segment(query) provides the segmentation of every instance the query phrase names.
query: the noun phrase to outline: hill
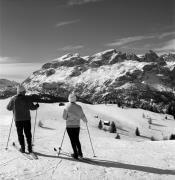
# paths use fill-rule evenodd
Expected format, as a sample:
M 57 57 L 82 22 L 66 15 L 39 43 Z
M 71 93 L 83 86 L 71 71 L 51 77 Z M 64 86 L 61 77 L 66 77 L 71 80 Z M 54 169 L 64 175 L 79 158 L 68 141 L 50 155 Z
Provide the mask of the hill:
M 124 109 L 120 108 L 116 105 L 90 105 L 79 103 L 83 108 L 88 119 L 88 125 L 96 157 L 93 157 L 93 154 L 86 126 L 82 121 L 80 133 L 80 138 L 82 145 L 83 155 L 92 159 L 91 162 L 85 162 L 77 161 L 62 154 L 59 159 L 52 148 L 60 146 L 65 128 L 65 122 L 62 118 L 62 115 L 64 106 L 59 106 L 58 103 L 50 104 L 43 104 L 41 103 L 38 111 L 37 124 L 42 121 L 42 127 L 37 125 L 35 133 L 35 142 L 34 151 L 38 154 L 39 160 L 30 161 L 13 149 L 11 144 L 14 140 L 17 143 L 16 129 L 13 125 L 10 139 L 9 148 L 6 152 L 5 148 L 12 116 L 12 114 L 5 109 L 9 99 L 0 101 L 1 105 L 0 114 L 0 129 L 1 133 L 0 140 L 0 152 L 1 156 L 0 169 L 0 179 L 22 179 L 42 180 L 61 179 L 61 180 L 76 179 L 90 180 L 97 179 L 107 179 L 112 180 L 117 179 L 138 180 L 142 179 L 149 180 L 161 179 L 159 180 L 173 180 L 175 176 L 175 161 L 174 152 L 175 146 L 174 141 L 167 140 L 163 140 L 164 137 L 169 137 L 170 134 L 174 132 L 175 122 L 171 116 L 167 115 L 167 120 L 164 114 L 159 114 L 140 109 L 134 109 L 130 108 Z M 117 130 L 121 137 L 121 139 L 115 139 L 116 134 L 110 133 L 106 131 L 98 129 L 98 124 L 100 119 L 103 121 L 115 121 L 117 128 Z M 63 151 L 72 153 L 72 151 L 69 139 L 66 133 L 62 148 Z M 141 134 L 139 137 L 135 135 L 135 128 L 139 127 Z M 33 127 L 36 111 L 32 112 L 32 131 L 33 133 Z M 152 120 L 152 124 L 150 129 L 148 122 L 150 117 Z M 151 136 L 154 136 L 157 141 L 151 141 Z

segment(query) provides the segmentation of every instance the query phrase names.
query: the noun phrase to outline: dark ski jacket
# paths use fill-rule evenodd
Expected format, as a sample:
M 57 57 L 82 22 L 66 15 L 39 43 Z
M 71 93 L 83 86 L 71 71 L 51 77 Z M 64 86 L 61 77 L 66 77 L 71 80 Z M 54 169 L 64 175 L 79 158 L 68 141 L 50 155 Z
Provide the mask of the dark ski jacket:
M 36 110 L 39 106 L 37 104 L 35 105 L 24 96 L 26 95 L 22 95 L 20 94 L 18 95 L 17 95 L 12 98 L 7 106 L 7 108 L 9 111 L 13 111 L 14 116 L 14 120 L 17 121 L 24 121 L 29 120 L 29 121 L 31 120 L 30 111 L 31 110 Z

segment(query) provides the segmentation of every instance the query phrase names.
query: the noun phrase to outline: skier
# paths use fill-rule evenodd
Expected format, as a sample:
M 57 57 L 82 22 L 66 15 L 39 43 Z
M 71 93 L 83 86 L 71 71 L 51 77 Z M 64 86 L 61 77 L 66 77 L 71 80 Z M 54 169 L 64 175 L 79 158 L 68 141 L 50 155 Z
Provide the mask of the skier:
M 76 103 L 76 95 L 72 93 L 72 94 L 69 95 L 68 100 L 69 102 L 65 108 L 63 114 L 63 119 L 66 120 L 66 129 L 71 142 L 72 148 L 74 153 L 72 155 L 73 158 L 78 159 L 78 157 L 83 157 L 82 151 L 81 149 L 81 145 L 79 140 L 80 124 L 80 119 L 81 119 L 86 123 L 87 123 L 87 119 L 83 111 L 81 106 L 77 104 Z
M 30 153 L 34 152 L 32 150 L 32 142 L 31 125 L 31 121 L 30 110 L 36 110 L 39 106 L 38 102 L 35 106 L 25 95 L 26 91 L 24 87 L 21 85 L 20 84 L 17 88 L 17 95 L 12 98 L 7 106 L 7 108 L 9 111 L 13 111 L 15 124 L 16 126 L 18 136 L 18 140 L 21 147 L 20 150 L 20 152 L 25 153 L 25 144 L 23 132 L 24 131 L 26 138 L 28 146 L 28 152 Z

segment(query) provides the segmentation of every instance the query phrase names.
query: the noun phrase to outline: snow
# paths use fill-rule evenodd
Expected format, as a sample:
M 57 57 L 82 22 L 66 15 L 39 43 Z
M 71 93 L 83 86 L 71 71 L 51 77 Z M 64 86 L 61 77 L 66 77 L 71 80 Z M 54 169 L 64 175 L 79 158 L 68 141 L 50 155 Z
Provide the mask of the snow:
M 110 49 L 103 51 L 95 54 L 95 55 L 92 56 L 96 57 L 100 57 L 105 54 L 112 52 L 116 51 L 114 50 L 116 49 Z
M 93 154 L 86 125 L 82 122 L 81 124 L 80 139 L 84 156 L 88 157 L 93 159 L 93 163 L 81 162 L 65 156 L 58 158 L 53 150 L 54 147 L 59 147 L 62 139 L 65 128 L 65 122 L 62 118 L 62 114 L 64 106 L 59 106 L 58 103 L 52 104 L 41 104 L 38 110 L 37 125 L 40 120 L 43 124 L 43 128 L 37 126 L 35 133 L 35 144 L 34 149 L 37 153 L 39 157 L 39 160 L 30 161 L 17 152 L 10 144 L 14 141 L 17 143 L 17 139 L 16 130 L 13 124 L 8 150 L 5 150 L 10 126 L 12 118 L 12 113 L 6 110 L 6 106 L 10 99 L 0 100 L 1 109 L 0 110 L 0 130 L 1 134 L 0 139 L 0 179 L 17 179 L 24 180 L 28 179 L 37 180 L 70 180 L 68 179 L 75 180 L 79 179 L 84 180 L 95 180 L 93 179 L 106 180 L 124 179 L 131 180 L 159 180 L 173 180 L 175 177 L 175 157 L 174 155 L 175 145 L 174 141 L 167 140 L 162 141 L 163 137 L 168 136 L 174 132 L 175 126 L 175 122 L 169 114 L 167 121 L 164 114 L 159 114 L 139 109 L 127 109 L 118 108 L 117 105 L 90 105 L 79 103 L 83 108 L 88 120 L 88 125 L 96 157 L 93 157 Z M 116 134 L 113 134 L 106 131 L 100 130 L 97 127 L 100 119 L 103 121 L 114 121 L 117 127 L 117 131 L 120 135 L 121 139 L 115 139 Z M 66 132 L 62 148 L 65 152 L 72 152 L 72 150 L 69 139 Z M 135 137 L 135 127 L 139 127 L 141 133 L 141 137 Z M 31 111 L 32 119 L 32 133 L 36 111 Z M 151 116 L 153 123 L 150 130 L 148 126 L 148 121 Z M 150 136 L 153 136 L 160 141 L 150 141 Z
M 166 67 L 167 67 L 171 70 L 173 70 L 174 67 L 175 69 L 175 62 L 171 61 L 167 61 L 166 64 L 167 64 Z
M 132 72 L 136 70 L 142 70 L 143 66 L 149 63 L 140 63 L 136 61 L 132 61 L 127 60 L 127 61 L 122 62 L 112 65 L 107 65 L 96 68 L 89 69 L 77 77 L 72 77 L 71 81 L 72 83 L 72 84 L 76 82 L 82 82 L 90 84 L 89 86 L 95 86 L 98 84 L 99 86 L 103 86 L 104 82 L 110 79 L 111 80 L 115 81 L 118 78 L 124 75 L 128 72 Z M 67 67 L 67 72 L 68 74 L 70 70 Z M 96 81 L 93 80 L 96 79 Z M 54 76 L 53 78 L 55 79 Z M 66 78 L 66 75 L 65 76 Z
M 74 67 L 68 67 L 62 66 L 55 69 L 55 73 L 50 76 L 47 77 L 45 72 L 44 75 L 41 71 L 41 74 L 35 75 L 31 75 L 30 79 L 32 81 L 25 85 L 26 87 L 32 89 L 30 88 L 36 89 L 37 87 L 41 88 L 43 83 L 52 83 L 56 82 L 61 83 L 66 83 L 72 86 L 74 86 L 79 83 L 83 83 L 89 86 L 89 88 L 93 88 L 96 87 L 96 91 L 100 91 L 102 88 L 106 88 L 105 84 L 103 84 L 107 81 L 111 81 L 111 84 L 116 82 L 116 79 L 120 78 L 121 76 L 125 76 L 127 72 L 133 73 L 136 70 L 140 70 L 142 71 L 144 66 L 150 63 L 144 62 L 140 62 L 131 60 L 127 60 L 122 62 L 121 62 L 111 65 L 107 65 L 101 66 L 97 68 L 92 68 L 88 69 L 77 76 L 71 76 L 75 69 Z M 70 54 L 64 55 L 66 56 L 61 57 L 61 59 L 70 59 Z M 101 53 L 106 53 L 114 50 L 109 50 Z M 127 88 L 127 86 L 123 87 L 119 87 L 122 88 Z M 75 57 L 78 54 L 74 54 Z M 71 57 L 73 56 L 72 54 Z
M 69 53 L 67 54 L 66 54 L 60 57 L 53 60 L 52 62 L 57 61 L 68 61 L 72 58 L 75 58 L 80 57 L 79 53 Z

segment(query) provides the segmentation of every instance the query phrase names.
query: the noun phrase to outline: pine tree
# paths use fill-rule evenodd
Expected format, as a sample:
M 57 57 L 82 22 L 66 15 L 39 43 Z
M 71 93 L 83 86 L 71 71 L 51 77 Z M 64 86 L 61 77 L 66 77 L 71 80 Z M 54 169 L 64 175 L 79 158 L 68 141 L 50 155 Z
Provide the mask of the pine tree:
M 171 134 L 170 138 L 168 139 L 171 140 L 175 140 L 175 134 Z
M 41 120 L 38 122 L 38 125 L 39 127 L 43 127 L 43 124 Z
M 120 139 L 120 134 L 119 136 L 118 132 L 115 138 L 116 139 Z
M 135 132 L 136 136 L 140 136 L 140 132 L 138 128 L 139 127 L 137 127 Z
M 114 122 L 112 121 L 111 125 L 110 126 L 110 133 L 116 133 L 116 126 Z
M 152 120 L 153 119 L 149 118 L 148 123 L 151 124 L 152 124 Z
M 98 126 L 99 129 L 102 129 L 103 128 L 102 121 L 100 119 Z
M 143 113 L 142 117 L 145 118 L 145 114 Z
M 151 136 L 151 141 L 156 141 L 155 137 L 153 136 Z

